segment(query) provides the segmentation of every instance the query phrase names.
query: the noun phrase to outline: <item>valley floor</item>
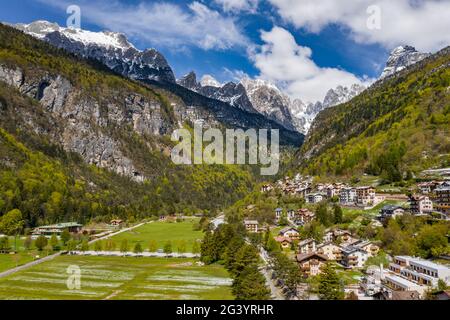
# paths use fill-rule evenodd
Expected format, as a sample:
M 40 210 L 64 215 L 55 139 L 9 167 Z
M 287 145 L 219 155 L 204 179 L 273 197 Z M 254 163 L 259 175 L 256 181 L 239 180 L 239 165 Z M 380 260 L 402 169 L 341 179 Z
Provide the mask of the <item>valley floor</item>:
M 222 266 L 216 265 L 204 266 L 198 265 L 194 259 L 169 258 L 144 258 L 110 257 L 60 256 L 53 260 L 16 273 L 0 280 L 0 299 L 140 299 L 203 299 L 232 299 L 231 288 L 231 281 L 226 270 Z M 68 288 L 67 282 L 74 279 L 68 267 L 79 268 L 81 272 L 80 288 L 72 290 Z

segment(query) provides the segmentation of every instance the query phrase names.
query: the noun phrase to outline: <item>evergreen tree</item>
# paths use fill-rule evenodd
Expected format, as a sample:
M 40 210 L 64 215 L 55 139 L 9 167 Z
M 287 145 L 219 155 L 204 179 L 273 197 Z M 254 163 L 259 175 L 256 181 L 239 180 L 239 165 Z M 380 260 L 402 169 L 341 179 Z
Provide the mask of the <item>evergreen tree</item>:
M 250 265 L 241 270 L 240 274 L 234 279 L 232 287 L 232 291 L 234 295 L 237 300 L 265 300 L 270 299 L 270 292 L 265 284 L 265 278 L 259 271 L 255 265 Z
M 339 277 L 331 263 L 327 263 L 323 268 L 322 273 L 318 276 L 319 282 L 319 295 L 320 299 L 325 300 L 341 300 L 345 297 L 344 289 Z

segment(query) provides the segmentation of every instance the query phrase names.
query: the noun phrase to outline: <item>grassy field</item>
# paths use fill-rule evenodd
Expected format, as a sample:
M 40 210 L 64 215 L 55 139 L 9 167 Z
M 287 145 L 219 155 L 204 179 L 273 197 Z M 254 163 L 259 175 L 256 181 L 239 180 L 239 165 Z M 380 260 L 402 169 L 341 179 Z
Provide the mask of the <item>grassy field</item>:
M 30 253 L 31 254 L 25 253 L 21 253 L 17 254 L 13 254 L 15 255 L 7 254 L 0 254 L 0 272 L 2 272 L 20 265 L 22 265 L 31 261 L 33 261 L 34 257 L 34 255 Z
M 141 300 L 174 299 L 232 299 L 229 276 L 224 268 L 218 265 L 206 266 L 200 266 L 196 264 L 196 260 L 190 259 L 164 258 L 136 258 L 114 257 L 61 256 L 53 260 L 0 279 L 0 299 L 111 299 L 137 299 Z M 67 285 L 68 274 L 66 269 L 70 266 L 78 266 L 81 271 L 81 288 L 77 290 L 68 290 Z
M 167 241 L 172 241 L 173 250 L 176 251 L 177 245 L 184 240 L 186 244 L 186 248 L 187 252 L 191 252 L 194 241 L 203 238 L 203 231 L 194 231 L 193 228 L 198 220 L 194 220 L 189 220 L 181 222 L 155 222 L 149 223 L 135 229 L 121 233 L 111 238 L 116 243 L 116 250 L 120 249 L 120 244 L 123 239 L 127 239 L 130 247 L 132 249 L 137 242 L 141 242 L 143 249 L 148 249 L 149 243 L 151 240 L 156 241 L 159 249 L 162 249 Z

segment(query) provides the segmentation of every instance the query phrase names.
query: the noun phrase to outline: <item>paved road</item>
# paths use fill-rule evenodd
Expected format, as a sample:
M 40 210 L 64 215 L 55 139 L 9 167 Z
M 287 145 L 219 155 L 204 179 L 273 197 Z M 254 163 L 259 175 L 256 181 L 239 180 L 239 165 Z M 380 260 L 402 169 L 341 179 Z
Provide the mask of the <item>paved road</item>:
M 58 252 L 54 254 L 48 256 L 28 263 L 14 268 L 8 270 L 1 273 L 0 274 L 0 278 L 5 277 L 9 275 L 17 272 L 26 269 L 44 262 L 52 260 L 56 257 L 62 254 L 64 252 Z
M 269 266 L 269 259 L 270 259 L 267 252 L 261 247 L 259 252 L 260 256 L 264 263 L 264 267 L 260 268 L 260 270 L 263 274 L 266 280 L 266 285 L 270 288 L 272 299 L 277 300 L 286 300 L 286 299 L 279 288 L 275 285 L 271 277 L 272 271 Z

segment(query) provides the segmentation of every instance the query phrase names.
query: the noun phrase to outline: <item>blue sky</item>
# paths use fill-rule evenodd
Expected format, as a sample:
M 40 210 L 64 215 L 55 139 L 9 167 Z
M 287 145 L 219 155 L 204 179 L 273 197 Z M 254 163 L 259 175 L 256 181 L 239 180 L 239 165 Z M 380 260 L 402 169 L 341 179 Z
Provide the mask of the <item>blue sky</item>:
M 23 0 L 19 1 L 2 1 L 0 7 L 0 20 L 12 23 L 46 20 L 65 26 L 67 17 L 66 9 L 69 4 L 80 5 L 82 28 L 94 31 L 109 30 L 125 33 L 133 44 L 140 49 L 154 47 L 164 54 L 178 78 L 193 69 L 199 77 L 209 73 L 222 82 L 237 79 L 245 74 L 251 77 L 260 77 L 276 83 L 290 96 L 310 100 L 320 99 L 325 91 L 341 83 L 347 85 L 358 81 L 365 82 L 379 76 L 391 50 L 398 45 L 411 44 L 421 50 L 435 51 L 449 43 L 448 33 L 449 25 L 446 21 L 439 22 L 439 14 L 450 16 L 450 1 L 430 0 L 426 3 L 416 0 L 414 5 L 408 0 L 362 0 L 353 5 L 354 1 L 346 0 L 335 1 L 327 0 L 160 0 L 96 0 Z M 372 17 L 369 6 L 375 3 L 380 9 L 381 28 L 369 31 L 365 25 L 368 18 Z M 434 31 L 435 36 L 429 36 Z

